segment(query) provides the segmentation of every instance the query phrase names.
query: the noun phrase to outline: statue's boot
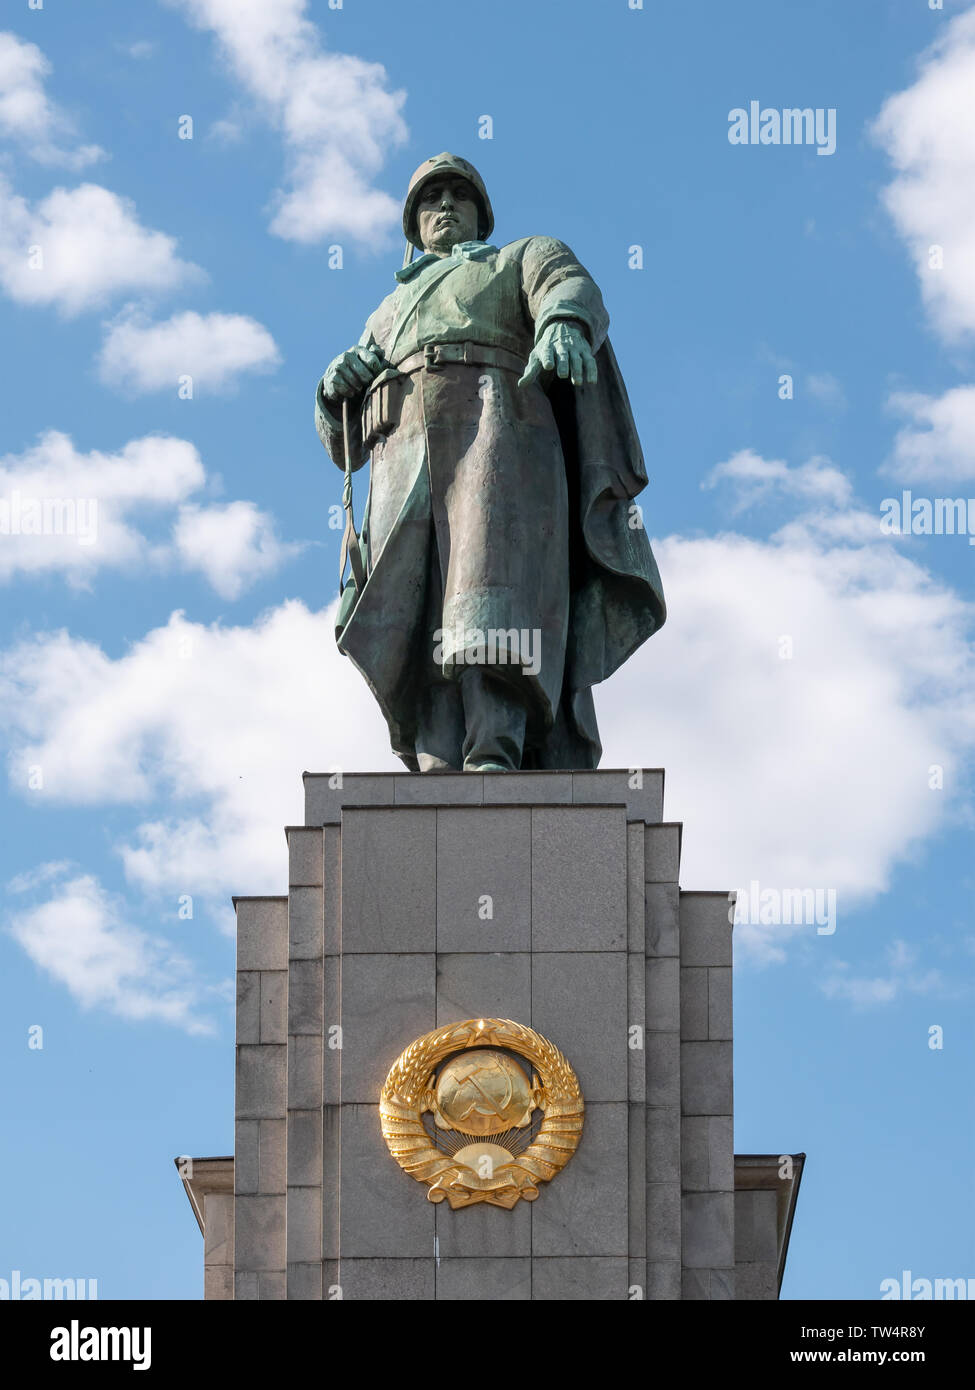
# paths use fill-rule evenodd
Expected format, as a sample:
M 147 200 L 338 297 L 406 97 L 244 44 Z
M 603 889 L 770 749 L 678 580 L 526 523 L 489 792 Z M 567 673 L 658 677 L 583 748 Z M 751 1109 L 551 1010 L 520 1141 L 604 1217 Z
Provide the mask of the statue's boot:
M 465 736 L 465 718 L 460 686 L 456 681 L 439 679 L 428 684 L 419 703 L 415 744 L 418 767 L 421 772 L 438 771 L 461 771 L 463 766 L 463 744 Z
M 466 726 L 466 734 L 463 746 L 463 767 L 465 771 L 517 771 L 521 765 L 527 718 L 526 708 L 510 684 L 483 667 L 475 666 L 467 670 L 460 680 Z

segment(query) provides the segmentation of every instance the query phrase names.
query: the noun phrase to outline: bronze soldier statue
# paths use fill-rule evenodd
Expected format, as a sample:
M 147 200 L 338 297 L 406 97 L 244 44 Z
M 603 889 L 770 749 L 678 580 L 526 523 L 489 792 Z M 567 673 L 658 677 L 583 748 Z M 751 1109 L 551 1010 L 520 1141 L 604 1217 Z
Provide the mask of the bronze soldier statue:
M 402 220 L 408 243 L 422 254 L 395 273 L 399 285 L 374 311 L 357 346 L 334 359 L 316 390 L 316 426 L 334 463 L 355 471 L 371 456 L 369 493 L 359 541 L 351 527 L 351 483 L 347 472 L 347 506 L 353 577 L 342 593 L 336 631 L 338 646 L 361 671 L 387 719 L 393 751 L 414 771 L 594 768 L 601 752 L 591 691 L 663 624 L 666 612 L 659 576 L 635 498 L 648 480 L 623 381 L 607 336 L 608 320 L 599 289 L 564 242 L 531 236 L 498 248 L 488 243 L 495 219 L 483 180 L 469 162 L 445 152 L 422 164 L 410 181 Z

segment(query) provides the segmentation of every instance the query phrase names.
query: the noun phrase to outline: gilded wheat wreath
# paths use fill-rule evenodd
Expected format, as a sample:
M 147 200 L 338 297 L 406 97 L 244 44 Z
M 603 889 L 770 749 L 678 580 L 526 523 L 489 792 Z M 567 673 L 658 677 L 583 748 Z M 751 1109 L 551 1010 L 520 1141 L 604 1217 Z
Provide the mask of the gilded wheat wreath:
M 428 1186 L 428 1199 L 458 1208 L 484 1201 L 510 1209 L 521 1198 L 530 1201 L 538 1197 L 538 1182 L 552 1180 L 568 1162 L 579 1144 L 583 1126 L 584 1103 L 576 1074 L 560 1050 L 534 1030 L 507 1019 L 471 1019 L 433 1030 L 411 1043 L 393 1064 L 382 1089 L 379 1106 L 383 1135 L 392 1156 L 407 1173 Z M 535 1069 L 531 1079 L 509 1053 L 522 1057 Z M 426 1112 L 433 1115 L 432 1131 L 422 1120 Z M 544 1115 L 538 1126 L 536 1111 Z

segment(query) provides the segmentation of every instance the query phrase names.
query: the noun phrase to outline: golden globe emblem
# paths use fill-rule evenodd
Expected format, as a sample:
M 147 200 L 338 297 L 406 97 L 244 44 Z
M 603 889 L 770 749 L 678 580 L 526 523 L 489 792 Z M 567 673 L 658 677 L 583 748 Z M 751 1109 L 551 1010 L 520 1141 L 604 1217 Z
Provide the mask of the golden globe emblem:
M 450 1059 L 442 1069 L 436 1087 L 438 1123 L 462 1133 L 477 1136 L 497 1134 L 512 1128 L 521 1128 L 529 1123 L 534 1105 L 529 1079 L 522 1067 L 504 1053 L 488 1049 L 480 1049 L 459 1054 Z
M 393 1158 L 406 1173 L 427 1187 L 428 1200 L 456 1209 L 482 1202 L 510 1209 L 520 1200 L 534 1201 L 541 1185 L 554 1179 L 574 1154 L 583 1133 L 584 1104 L 576 1073 L 560 1050 L 543 1036 L 511 1019 L 479 1018 L 445 1025 L 414 1040 L 392 1064 L 381 1092 L 379 1110 L 383 1136 Z M 525 1060 L 524 1068 L 511 1055 Z

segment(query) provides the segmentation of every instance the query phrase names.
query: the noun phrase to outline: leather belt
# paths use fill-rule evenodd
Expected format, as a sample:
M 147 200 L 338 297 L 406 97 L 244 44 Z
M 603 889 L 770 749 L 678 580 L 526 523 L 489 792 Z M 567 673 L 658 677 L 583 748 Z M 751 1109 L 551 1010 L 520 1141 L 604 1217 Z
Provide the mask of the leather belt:
M 525 361 L 516 354 L 505 349 L 473 342 L 457 343 L 432 343 L 395 365 L 395 369 L 404 376 L 422 368 L 434 371 L 447 364 L 461 364 L 469 366 L 492 366 L 522 374 L 525 368 Z

